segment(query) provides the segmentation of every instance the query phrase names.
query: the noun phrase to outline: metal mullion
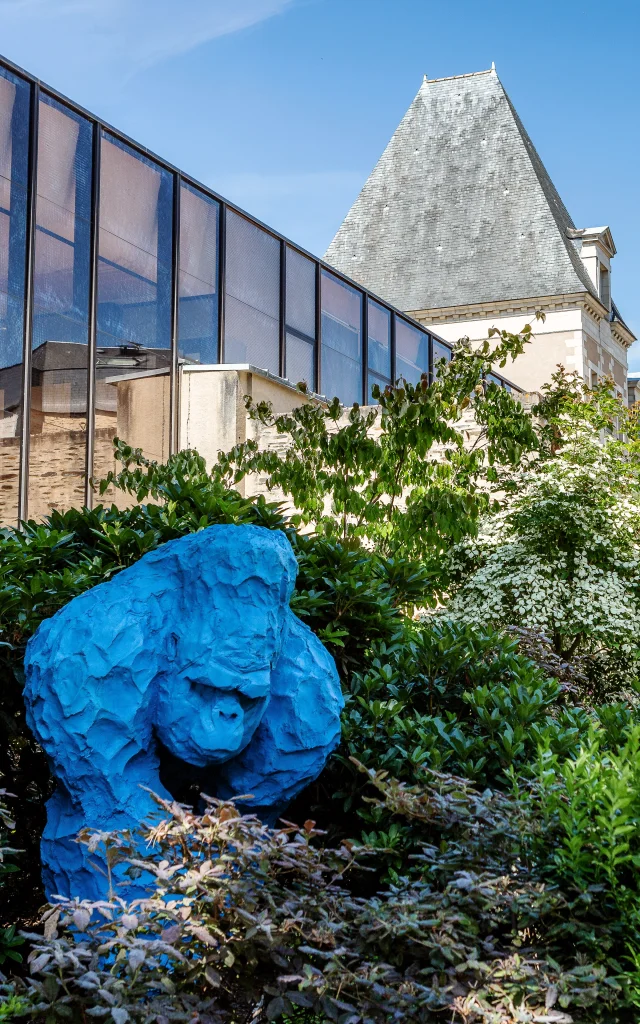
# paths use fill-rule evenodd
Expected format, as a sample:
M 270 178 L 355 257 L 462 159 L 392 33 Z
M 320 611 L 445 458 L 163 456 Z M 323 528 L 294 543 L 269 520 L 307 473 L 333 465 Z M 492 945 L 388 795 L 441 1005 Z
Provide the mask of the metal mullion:
M 433 338 L 430 332 L 428 335 L 428 358 L 429 362 L 428 369 L 428 374 L 429 384 L 433 383 L 434 379 L 434 355 Z
M 30 109 L 27 196 L 25 272 L 24 290 L 23 352 L 22 391 L 21 456 L 20 461 L 18 518 L 20 522 L 26 520 L 28 515 L 28 492 L 30 436 L 32 340 L 34 305 L 33 283 L 34 279 L 37 203 L 38 124 L 40 91 L 38 83 L 33 83 L 31 88 Z
M 96 363 L 97 337 L 98 262 L 99 252 L 99 223 L 101 147 L 101 129 L 99 123 L 93 122 L 92 155 L 91 205 L 90 220 L 90 263 L 88 317 L 87 420 L 87 434 L 85 480 L 85 502 L 88 508 L 93 508 L 93 489 L 91 485 L 95 448 Z
M 390 338 L 391 352 L 391 381 L 393 386 L 395 386 L 397 379 L 396 354 L 396 316 L 394 311 L 391 311 L 390 320 L 391 320 L 390 327 L 391 334 Z
M 315 260 L 315 332 L 316 336 L 315 343 L 315 389 L 316 393 L 321 394 L 322 381 L 321 380 L 321 359 L 322 327 L 321 290 L 321 264 Z
M 286 370 L 286 259 L 286 243 L 281 238 L 280 243 L 280 277 L 279 308 L 279 375 L 284 378 Z
M 365 291 L 362 295 L 362 378 L 362 405 L 368 405 L 368 301 L 369 303 L 368 295 Z
M 179 449 L 179 418 L 178 371 L 179 317 L 179 276 L 180 254 L 180 218 L 181 176 L 176 172 L 173 176 L 172 216 L 172 227 L 171 310 L 171 356 L 170 379 L 170 433 L 169 454 L 173 456 Z
M 219 211 L 218 270 L 218 359 L 220 363 L 224 362 L 225 307 L 226 265 L 226 203 L 221 201 Z

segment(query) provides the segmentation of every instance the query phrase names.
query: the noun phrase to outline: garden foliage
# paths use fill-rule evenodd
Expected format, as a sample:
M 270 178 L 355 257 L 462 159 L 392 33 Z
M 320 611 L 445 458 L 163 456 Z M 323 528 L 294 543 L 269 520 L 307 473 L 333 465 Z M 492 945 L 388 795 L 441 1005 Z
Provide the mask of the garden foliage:
M 294 503 L 293 525 L 313 526 L 316 533 L 330 538 L 366 540 L 381 553 L 430 558 L 475 529 L 477 517 L 492 505 L 485 481 L 494 477 L 498 466 L 516 466 L 524 451 L 534 450 L 539 443 L 530 418 L 509 391 L 485 380 L 493 365 L 503 366 L 530 342 L 532 327 L 527 324 L 519 335 L 491 329 L 490 340 L 475 348 L 466 340 L 458 345 L 454 360 L 437 363 L 437 376 L 430 384 L 425 373 L 416 385 L 401 380 L 398 386 L 372 389 L 379 408 L 362 408 L 356 404 L 347 414 L 335 398 L 326 408 L 316 403 L 302 405 L 289 414 L 275 415 L 269 403 L 245 402 L 251 416 L 286 439 L 285 451 L 262 450 L 254 439 L 242 443 L 220 457 L 213 473 L 230 486 L 257 472 L 266 476 L 268 487 L 280 489 Z M 472 402 L 479 434 L 473 446 L 467 446 L 460 420 Z
M 32 934 L 31 977 L 5 989 L 11 996 L 28 1000 L 32 1013 L 51 1020 L 84 1020 L 84 1014 L 111 1021 L 186 1020 L 275 1019 L 303 1008 L 311 1019 L 342 1022 L 437 1021 L 552 1022 L 634 1020 L 623 1008 L 639 1004 L 634 969 L 625 971 L 614 953 L 621 952 L 633 963 L 638 932 L 633 865 L 638 845 L 625 828 L 638 825 L 638 807 L 630 807 L 618 827 L 609 812 L 625 803 L 621 786 L 613 776 L 630 752 L 629 743 L 609 763 L 594 734 L 575 762 L 543 763 L 531 781 L 514 779 L 511 794 L 479 790 L 460 777 L 426 771 L 419 786 L 409 787 L 371 771 L 372 801 L 415 831 L 418 849 L 408 874 L 368 895 L 357 895 L 358 875 L 367 876 L 368 849 L 349 842 L 330 848 L 312 821 L 271 831 L 232 806 L 211 799 L 201 818 L 178 806 L 165 805 L 166 820 L 149 834 L 150 854 L 132 858 L 133 869 L 144 868 L 155 876 L 156 890 L 150 898 L 126 907 L 117 900 L 91 905 L 69 900 L 47 910 L 43 934 Z M 86 834 L 82 841 L 109 845 L 113 858 L 131 855 L 125 837 Z M 599 863 L 575 842 L 576 823 L 604 859 Z M 604 771 L 601 785 L 593 787 L 593 774 Z M 637 729 L 629 742 L 637 752 Z
M 590 392 L 581 380 L 560 370 L 537 410 L 548 419 L 540 432 L 541 446 L 536 456 L 522 461 L 516 472 L 503 479 L 507 493 L 497 514 L 483 517 L 476 537 L 467 537 L 450 553 L 449 564 L 447 614 L 466 622 L 496 627 L 521 626 L 547 634 L 558 656 L 587 655 L 587 670 L 595 687 L 608 678 L 613 686 L 634 680 L 640 603 L 640 446 L 637 422 L 612 396 L 605 383 Z
M 386 389 L 377 412 L 309 404 L 285 418 L 259 406 L 251 413 L 290 440 L 284 455 L 239 445 L 208 473 L 197 453 L 183 452 L 161 467 L 119 441 L 115 449 L 123 470 L 104 481 L 131 495 L 132 507 L 59 512 L 0 538 L 0 727 L 2 784 L 19 797 L 11 860 L 21 871 L 0 878 L 6 918 L 25 909 L 23 892 L 34 887 L 42 806 L 51 786 L 46 763 L 25 728 L 21 700 L 21 661 L 25 643 L 40 621 L 83 590 L 102 582 L 167 540 L 218 522 L 255 523 L 286 531 L 300 565 L 292 605 L 335 655 L 345 693 L 342 743 L 318 781 L 296 800 L 280 829 L 269 829 L 231 804 L 206 797 L 204 811 L 167 803 L 165 823 L 145 832 L 150 843 L 143 856 L 127 835 L 83 835 L 82 842 L 106 845 L 109 857 L 155 876 L 148 900 L 132 905 L 64 902 L 45 908 L 43 928 L 27 935 L 29 968 L 29 977 L 4 978 L 0 1017 L 28 1016 L 37 1020 L 227 1024 L 282 1019 L 337 1024 L 576 1022 L 635 1022 L 640 1004 L 640 726 L 636 705 L 640 431 L 605 384 L 590 392 L 577 378 L 560 371 L 531 415 L 508 392 L 483 381 L 492 364 L 520 351 L 531 331 L 517 336 L 496 332 L 479 352 L 462 343 L 434 381 Z M 293 517 L 271 502 L 244 498 L 232 487 L 258 471 L 297 506 Z M 480 429 L 474 446 L 466 449 L 460 419 L 471 404 Z

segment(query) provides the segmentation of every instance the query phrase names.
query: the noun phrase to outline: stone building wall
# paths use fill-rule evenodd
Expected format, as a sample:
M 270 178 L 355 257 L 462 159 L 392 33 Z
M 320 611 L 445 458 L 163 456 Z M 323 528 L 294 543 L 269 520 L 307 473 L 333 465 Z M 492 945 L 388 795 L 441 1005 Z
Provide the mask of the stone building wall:
M 217 369 L 183 369 L 180 386 L 180 448 L 194 448 L 204 457 L 209 468 L 216 462 L 219 452 L 227 452 L 237 444 L 251 439 L 257 441 L 260 450 L 271 448 L 282 451 L 286 450 L 286 440 L 275 431 L 250 418 L 245 407 L 244 396 L 251 396 L 255 403 L 265 401 L 270 402 L 276 415 L 287 413 L 299 405 L 320 401 L 315 397 L 305 395 L 283 380 L 247 364 Z M 286 502 L 285 496 L 278 490 L 268 491 L 265 476 L 250 474 L 236 486 L 240 493 L 247 496 L 263 493 L 269 500 Z
M 251 395 L 255 402 L 270 401 L 276 413 L 287 413 L 300 404 L 319 400 L 305 396 L 291 386 L 252 367 L 238 369 L 204 370 L 184 372 L 181 390 L 181 447 L 198 449 L 209 467 L 217 460 L 218 451 L 228 451 L 236 444 L 249 439 L 256 440 L 261 451 L 270 448 L 284 452 L 287 446 L 286 439 L 271 428 L 267 428 L 249 418 L 244 403 L 244 395 Z M 246 496 L 263 494 L 270 500 L 283 502 L 288 509 L 293 509 L 280 490 L 268 491 L 265 475 L 252 474 L 241 481 L 237 488 Z M 473 413 L 473 409 L 470 405 L 455 426 L 463 433 L 465 444 L 472 446 L 477 440 L 480 430 Z M 528 410 L 540 400 L 539 392 L 531 392 L 520 395 L 523 406 Z M 337 426 L 347 422 L 349 412 L 345 411 Z M 376 422 L 371 430 L 375 433 L 380 430 Z M 437 456 L 439 449 L 434 446 L 433 455 Z
M 594 305 L 588 305 L 545 310 L 545 322 L 535 321 L 535 307 L 523 312 L 504 310 L 480 315 L 463 308 L 456 314 L 451 310 L 445 315 L 435 311 L 417 311 L 412 314 L 424 324 L 430 326 L 447 341 L 454 343 L 466 335 L 474 342 L 486 341 L 489 328 L 494 327 L 518 334 L 528 322 L 534 327 L 532 340 L 515 362 L 507 365 L 502 372 L 519 386 L 527 390 L 539 390 L 542 384 L 550 381 L 552 375 L 561 364 L 567 371 L 577 371 L 589 385 L 607 375 L 613 377 L 618 394 L 626 400 L 627 358 L 628 345 L 615 325 L 599 315 Z
M 289 412 L 301 404 L 321 401 L 317 397 L 305 395 L 286 382 L 248 365 L 181 371 L 179 394 L 179 447 L 197 449 L 211 468 L 221 451 L 229 451 L 236 443 L 251 439 L 256 440 L 261 450 L 271 448 L 282 451 L 286 449 L 286 438 L 250 418 L 245 407 L 244 396 L 250 394 L 254 402 L 269 401 L 277 414 Z M 94 455 L 94 480 L 100 480 L 111 470 L 121 468 L 113 461 L 113 439 L 116 435 L 135 447 L 140 447 L 149 458 L 164 462 L 169 455 L 169 376 L 165 374 L 145 376 L 113 382 L 108 386 L 117 391 L 117 402 L 112 394 L 97 412 Z M 29 517 L 39 519 L 53 508 L 62 509 L 84 505 L 84 488 L 86 425 L 83 416 L 73 417 L 50 413 L 34 418 L 30 449 Z M 7 508 L 16 508 L 19 468 L 19 450 L 17 440 L 8 448 L 9 438 L 4 438 L 4 468 L 0 494 L 0 512 L 3 494 Z M 271 501 L 281 501 L 288 511 L 293 509 L 279 490 L 268 491 L 265 475 L 251 474 L 238 484 L 238 491 L 247 496 L 263 494 Z M 470 407 L 459 423 L 468 444 L 473 444 L 479 432 Z M 121 508 L 131 504 L 136 499 L 110 488 L 103 498 L 96 496 L 95 501 L 114 502 Z M 522 399 L 527 407 L 538 399 L 538 395 L 524 395 Z M 14 525 L 11 516 L 5 515 L 1 525 Z

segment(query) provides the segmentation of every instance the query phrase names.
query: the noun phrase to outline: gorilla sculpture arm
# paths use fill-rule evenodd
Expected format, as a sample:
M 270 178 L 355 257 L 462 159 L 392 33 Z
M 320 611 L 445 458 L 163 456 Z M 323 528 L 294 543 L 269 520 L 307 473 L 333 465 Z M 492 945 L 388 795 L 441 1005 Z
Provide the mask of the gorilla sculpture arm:
M 290 612 L 285 627 L 281 652 L 272 675 L 270 700 L 265 713 L 250 744 L 236 757 L 221 765 L 218 774 L 217 795 L 227 798 L 237 794 L 252 794 L 249 810 L 256 810 L 264 820 L 273 823 L 283 809 L 306 785 L 318 777 L 327 759 L 328 748 L 333 749 L 339 741 L 340 726 L 336 706 L 342 707 L 342 698 L 333 660 L 308 627 Z
M 211 773 L 207 791 L 222 796 L 251 792 L 262 815 L 270 820 L 320 771 L 339 738 L 339 717 L 343 702 L 334 662 L 315 635 L 288 608 L 298 566 L 285 535 L 254 526 L 215 526 L 166 544 L 107 582 L 75 599 L 39 627 L 27 648 L 25 695 L 29 725 L 50 759 L 58 787 L 47 806 L 47 825 L 41 842 L 46 893 L 99 899 L 108 894 L 103 864 L 74 839 L 83 827 L 104 831 L 136 829 L 140 822 L 160 813 L 148 790 L 170 799 L 160 780 L 160 743 L 180 761 Z M 129 898 L 139 894 L 139 887 L 119 876 Z

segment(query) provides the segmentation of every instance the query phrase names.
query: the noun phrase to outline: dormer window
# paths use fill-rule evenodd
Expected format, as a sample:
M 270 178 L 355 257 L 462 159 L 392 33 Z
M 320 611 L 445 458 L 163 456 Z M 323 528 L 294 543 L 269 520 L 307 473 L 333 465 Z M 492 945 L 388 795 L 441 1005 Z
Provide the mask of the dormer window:
M 610 267 L 611 261 L 616 251 L 610 229 L 604 225 L 600 227 L 579 229 L 571 228 L 566 229 L 567 236 L 573 241 L 576 247 L 593 286 L 593 290 L 607 311 L 611 311 L 611 296 Z
M 608 268 L 602 263 L 599 264 L 599 294 L 600 300 L 608 311 L 610 308 L 611 301 L 610 278 L 610 273 Z

